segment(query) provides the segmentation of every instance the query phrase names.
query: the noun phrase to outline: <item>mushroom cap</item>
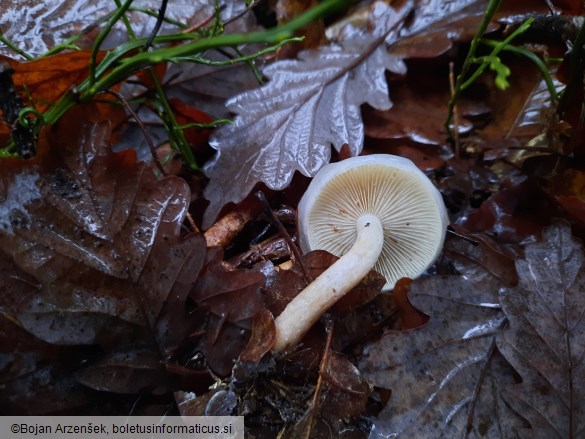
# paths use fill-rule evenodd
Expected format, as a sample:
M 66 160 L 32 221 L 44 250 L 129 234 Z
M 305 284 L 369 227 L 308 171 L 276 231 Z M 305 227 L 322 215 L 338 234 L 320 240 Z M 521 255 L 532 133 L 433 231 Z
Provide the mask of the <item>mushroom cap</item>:
M 406 158 L 383 154 L 377 154 L 350 158 L 339 162 L 326 165 L 315 176 L 301 200 L 298 207 L 299 238 L 301 249 L 305 252 L 317 249 L 325 250 L 337 256 L 342 256 L 350 249 L 356 239 L 356 222 L 363 214 L 374 214 L 380 219 L 384 232 L 383 250 L 374 269 L 384 276 L 387 282 L 384 286 L 384 290 L 392 289 L 396 281 L 403 277 L 415 278 L 425 271 L 440 254 L 449 220 L 443 200 L 439 192 L 425 174 Z

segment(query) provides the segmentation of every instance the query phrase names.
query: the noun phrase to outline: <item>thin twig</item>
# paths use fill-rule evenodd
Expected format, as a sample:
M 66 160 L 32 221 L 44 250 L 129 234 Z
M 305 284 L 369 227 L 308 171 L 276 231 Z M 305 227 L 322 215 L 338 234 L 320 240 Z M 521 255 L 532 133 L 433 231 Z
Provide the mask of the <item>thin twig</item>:
M 264 205 L 266 210 L 269 214 L 271 218 L 273 223 L 276 227 L 278 231 L 281 235 L 286 241 L 292 253 L 295 260 L 301 269 L 304 279 L 307 285 L 313 281 L 302 261 L 302 257 L 296 245 L 293 241 L 288 232 L 276 215 L 275 215 L 266 198 L 266 197 L 262 191 L 258 191 L 255 195 Z
M 188 211 L 187 213 L 186 211 L 186 216 L 185 216 L 193 232 L 197 233 L 201 233 L 201 232 L 197 226 L 193 218 Z
M 313 396 L 311 404 L 311 410 L 309 414 L 310 418 L 305 438 L 310 439 L 312 426 L 314 421 L 314 414 L 317 409 L 323 383 L 323 374 L 328 365 L 331 351 L 331 347 L 334 330 L 334 321 L 330 321 L 328 325 L 326 344 L 324 348 L 323 355 L 319 369 L 319 376 Z
M 158 34 L 164 21 L 164 19 L 167 7 L 168 0 L 162 0 L 161 4 L 154 28 L 153 29 L 146 42 L 144 50 L 147 51 L 151 47 L 153 42 L 155 38 Z
M 253 1 L 243 10 L 238 14 L 225 21 L 223 24 L 225 26 L 237 20 L 243 16 L 264 1 L 262 0 L 258 0 L 260 1 Z
M 208 24 L 215 18 L 216 14 L 214 13 L 200 23 L 194 25 L 184 30 L 183 29 L 183 33 L 192 33 L 199 30 L 200 29 Z M 218 12 L 221 12 L 225 7 L 225 5 L 221 5 L 219 9 L 218 8 Z
M 460 142 L 458 129 L 459 127 L 459 119 L 458 108 L 455 100 L 453 107 L 453 126 L 454 124 L 453 136 L 455 147 L 455 158 L 458 160 L 460 157 Z M 455 93 L 454 62 L 449 62 L 449 80 L 451 99 L 453 99 Z
M 159 171 L 163 176 L 168 176 L 162 165 L 158 159 L 156 152 L 156 148 L 147 130 L 143 123 L 139 117 L 134 111 L 127 101 L 124 96 L 117 92 L 113 90 L 106 90 L 100 93 L 108 93 L 116 97 L 132 117 L 139 127 L 143 133 L 143 134 L 151 152 L 152 158 Z

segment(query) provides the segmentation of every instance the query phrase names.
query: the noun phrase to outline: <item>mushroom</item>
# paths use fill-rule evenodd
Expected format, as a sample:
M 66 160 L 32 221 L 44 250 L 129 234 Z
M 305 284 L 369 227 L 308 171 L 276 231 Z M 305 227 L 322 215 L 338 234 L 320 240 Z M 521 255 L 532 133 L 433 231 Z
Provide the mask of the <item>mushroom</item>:
M 280 351 L 296 343 L 330 306 L 354 287 L 374 268 L 387 279 L 382 291 L 392 289 L 396 281 L 403 277 L 416 278 L 431 265 L 440 253 L 449 221 L 441 195 L 428 178 L 408 159 L 397 156 L 378 154 L 350 158 L 324 167 L 318 172 L 300 201 L 298 208 L 299 241 L 302 251 L 307 252 L 316 249 L 326 250 L 340 258 L 296 296 L 275 320 L 276 338 L 273 350 Z

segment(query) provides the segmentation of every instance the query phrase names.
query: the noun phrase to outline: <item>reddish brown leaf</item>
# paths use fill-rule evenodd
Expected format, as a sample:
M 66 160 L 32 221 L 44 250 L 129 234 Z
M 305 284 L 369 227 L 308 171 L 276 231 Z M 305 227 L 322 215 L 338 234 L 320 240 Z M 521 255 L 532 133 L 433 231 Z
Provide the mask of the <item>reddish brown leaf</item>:
M 240 269 L 236 270 L 229 269 L 222 261 L 223 251 L 218 248 L 211 248 L 208 252 L 207 261 L 192 289 L 190 295 L 200 307 L 195 315 L 190 317 L 196 326 L 193 330 L 195 334 L 202 334 L 198 339 L 196 346 L 203 353 L 210 368 L 217 374 L 224 376 L 229 374 L 234 362 L 239 356 L 248 342 L 253 317 L 263 309 L 263 299 L 261 291 L 265 281 L 264 275 L 257 270 Z
M 36 59 L 32 61 L 21 63 L 3 56 L 2 61 L 8 62 L 15 71 L 13 78 L 15 85 L 22 90 L 25 86 L 31 93 L 34 105 L 41 112 L 49 108 L 49 103 L 57 101 L 59 97 L 76 85 L 81 83 L 88 75 L 91 56 L 90 50 L 64 53 Z M 101 61 L 106 52 L 98 52 L 97 62 Z
M 461 160 L 453 159 L 448 161 L 446 171 L 448 176 L 442 179 L 438 184 L 440 190 L 444 197 L 445 202 L 449 210 L 460 215 L 466 215 L 470 209 L 478 207 L 479 204 L 491 195 L 494 185 L 500 181 L 498 177 L 491 169 L 479 165 L 473 160 Z M 456 222 L 458 216 L 455 216 L 452 222 Z
M 402 323 L 402 329 L 412 329 L 421 326 L 428 321 L 429 317 L 414 307 L 408 299 L 408 292 L 413 279 L 403 278 L 398 280 L 392 292 L 393 297 L 401 317 Z
M 562 207 L 568 211 L 572 217 L 579 221 L 583 224 L 585 224 L 585 200 L 577 197 L 569 196 L 557 196 L 556 199 Z
M 189 295 L 200 305 L 205 305 L 214 314 L 231 322 L 236 322 L 254 317 L 263 308 L 263 301 L 260 291 L 264 283 L 264 276 L 257 271 L 243 269 L 231 270 L 222 264 L 223 251 L 218 248 L 211 248 L 208 253 L 207 262 Z
M 524 139 L 531 133 L 537 133 L 538 127 L 533 125 L 542 126 L 543 122 L 547 119 L 548 103 L 543 102 L 543 99 L 550 99 L 548 93 L 543 86 L 541 73 L 533 63 L 527 63 L 521 58 L 502 55 L 502 61 L 513 72 L 508 79 L 510 84 L 509 90 L 501 90 L 492 86 L 493 77 L 485 75 L 479 80 L 478 84 L 482 83 L 490 90 L 488 96 L 487 103 L 492 110 L 490 123 L 482 131 L 482 136 L 496 138 L 509 137 L 512 133 L 517 134 Z M 513 93 L 508 91 L 513 89 Z
M 392 329 L 399 329 L 401 326 L 400 317 L 395 302 L 390 294 L 379 294 L 374 299 L 355 311 L 341 319 L 335 322 L 335 335 L 332 346 L 336 351 L 345 351 L 353 346 L 363 344 L 366 340 L 377 339 L 385 330 Z
M 390 110 L 383 111 L 367 108 L 364 114 L 365 131 L 367 136 L 378 139 L 385 139 L 408 140 L 424 145 L 442 146 L 446 145 L 447 137 L 444 127 L 450 96 L 448 81 L 448 74 L 446 70 L 442 81 L 438 81 L 436 77 L 429 77 L 425 69 L 423 74 L 411 75 L 406 80 L 397 81 L 392 90 L 393 106 Z M 459 134 L 467 134 L 473 129 L 474 125 L 469 119 L 486 118 L 490 113 L 489 107 L 481 101 L 467 98 L 458 101 L 458 109 L 460 117 L 458 128 Z M 436 148 L 434 156 L 437 157 L 442 151 Z
M 335 419 L 342 410 L 346 417 L 357 416 L 363 413 L 367 399 L 372 390 L 369 384 L 361 374 L 355 365 L 350 362 L 347 357 L 335 352 L 330 352 L 326 365 L 321 375 L 328 385 L 327 393 L 329 394 L 322 405 L 322 409 L 325 416 Z
M 229 322 L 214 315 L 205 308 L 201 308 L 195 313 L 190 316 L 192 320 L 196 325 L 194 329 L 196 334 L 203 334 L 198 336 L 195 343 L 190 345 L 194 351 L 202 353 L 205 359 L 207 367 L 212 370 L 214 374 L 224 377 L 229 375 L 233 367 L 235 361 L 240 355 L 247 345 L 251 328 L 251 320 L 241 321 L 234 323 Z
M 558 173 L 551 181 L 551 187 L 548 192 L 552 194 L 559 205 L 563 208 L 576 220 L 585 225 L 585 172 L 575 169 L 568 169 Z
M 294 58 L 301 50 L 308 49 L 314 49 L 325 42 L 325 32 L 324 25 L 322 20 L 313 20 L 307 27 L 303 29 L 302 33 L 297 32 L 294 36 L 302 36 L 304 40 L 300 43 L 286 45 L 279 50 L 278 55 L 279 59 L 290 58 Z M 276 13 L 277 19 L 280 24 L 286 23 L 319 3 L 315 0 L 278 0 L 276 7 Z
M 193 123 L 209 123 L 214 120 L 206 113 L 198 109 L 186 104 L 181 99 L 169 99 L 171 104 L 177 121 L 180 125 L 185 125 Z M 192 127 L 184 130 L 185 135 L 187 139 L 196 150 L 202 150 L 206 149 L 209 156 L 211 150 L 208 148 L 207 143 L 211 130 L 207 129 L 200 129 Z
M 147 390 L 153 391 L 155 387 L 164 385 L 166 381 L 164 373 L 159 360 L 158 355 L 147 349 L 133 349 L 126 352 L 117 352 L 107 356 L 98 362 L 83 369 L 76 374 L 77 381 L 96 390 L 126 394 L 132 394 Z
M 392 47 L 392 53 L 408 58 L 435 58 L 447 52 L 457 42 L 470 41 L 476 32 L 485 12 L 485 1 L 453 1 L 445 7 L 445 2 L 430 2 L 418 1 L 417 9 L 415 15 L 417 19 L 414 25 L 419 31 L 402 39 Z M 498 28 L 499 24 L 491 23 L 487 31 L 492 31 Z
M 585 5 L 582 1 L 578 0 L 556 0 L 554 2 L 555 6 L 562 8 L 565 14 L 578 15 L 585 15 Z
M 467 239 L 448 239 L 445 244 L 444 250 L 455 263 L 463 263 L 467 265 L 470 261 L 476 264 L 499 280 L 508 287 L 514 287 L 518 282 L 518 275 L 514 263 L 516 259 L 522 256 L 521 251 L 512 245 L 504 246 L 484 233 L 470 233 L 464 228 L 458 225 L 452 225 L 455 232 L 460 236 Z
M 136 74 L 138 81 L 145 86 L 148 90 L 155 90 L 155 80 L 153 79 L 153 75 L 161 84 L 163 82 L 168 68 L 168 63 L 158 63 L 145 70 L 141 71 Z
M 479 209 L 474 210 L 462 224 L 466 229 L 473 233 L 485 232 L 497 238 L 502 242 L 510 242 L 519 243 L 528 238 L 538 237 L 542 229 L 550 219 L 551 206 L 541 188 L 532 180 L 525 177 L 519 177 L 505 181 L 501 190 L 493 195 L 482 204 Z
M 183 180 L 173 177 L 157 181 L 151 169 L 142 163 L 136 163 L 134 152 L 113 153 L 108 145 L 109 127 L 106 123 L 85 125 L 86 112 L 77 108 L 65 116 L 56 127 L 46 130 L 38 155 L 32 160 L 9 159 L 0 161 L 0 192 L 5 196 L 0 208 L 0 247 L 13 258 L 20 268 L 37 278 L 43 286 L 43 292 L 20 306 L 20 319 L 29 331 L 54 343 L 92 343 L 99 340 L 136 335 L 127 325 L 144 324 L 144 316 L 153 325 L 173 286 L 191 282 L 202 262 L 204 244 L 201 237 L 180 238 L 179 232 L 189 199 L 189 190 Z M 183 272 L 184 265 L 195 270 L 188 275 Z M 179 300 L 176 292 L 172 300 L 185 301 L 184 292 Z
M 362 376 L 357 368 L 344 356 L 335 352 L 330 352 L 321 374 L 324 385 L 318 388 L 319 394 L 315 405 L 310 407 L 304 415 L 290 428 L 286 432 L 282 437 L 290 439 L 299 439 L 308 437 L 315 438 L 324 438 L 329 437 L 331 431 L 344 431 L 344 437 L 353 438 L 359 438 L 363 437 L 362 433 L 355 424 L 355 418 L 364 413 L 366 404 L 372 390 L 370 386 Z
M 240 356 L 240 361 L 251 361 L 256 363 L 267 353 L 272 349 L 275 339 L 275 330 L 274 319 L 271 313 L 267 310 L 263 310 L 254 317 L 250 339 L 247 346 Z

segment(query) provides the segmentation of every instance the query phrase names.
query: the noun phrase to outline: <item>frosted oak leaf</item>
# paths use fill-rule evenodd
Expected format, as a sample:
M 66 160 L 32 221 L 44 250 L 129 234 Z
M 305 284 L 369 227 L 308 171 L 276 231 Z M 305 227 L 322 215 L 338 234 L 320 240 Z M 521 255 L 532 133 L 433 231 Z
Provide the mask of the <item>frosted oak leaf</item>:
M 407 6 L 397 11 L 386 6 L 384 20 L 380 20 L 379 10 L 374 8 L 377 23 L 383 23 L 384 29 L 376 28 L 370 33 L 347 26 L 339 43 L 325 46 L 315 51 L 300 52 L 298 60 L 286 60 L 274 63 L 262 71 L 270 81 L 260 88 L 243 93 L 229 100 L 226 105 L 232 111 L 238 114 L 233 125 L 220 128 L 212 137 L 210 143 L 219 152 L 204 170 L 211 180 L 204 193 L 210 204 L 204 216 L 204 227 L 209 227 L 223 206 L 230 202 L 236 203 L 244 199 L 257 182 L 264 182 L 270 189 L 281 190 L 289 184 L 295 171 L 311 177 L 330 160 L 331 146 L 339 150 L 345 143 L 350 146 L 352 155 L 358 155 L 362 149 L 364 132 L 360 109 L 361 104 L 367 103 L 378 109 L 387 109 L 391 107 L 385 75 L 386 69 L 401 74 L 407 70 L 401 59 L 388 53 L 385 44 L 402 24 L 411 7 Z

